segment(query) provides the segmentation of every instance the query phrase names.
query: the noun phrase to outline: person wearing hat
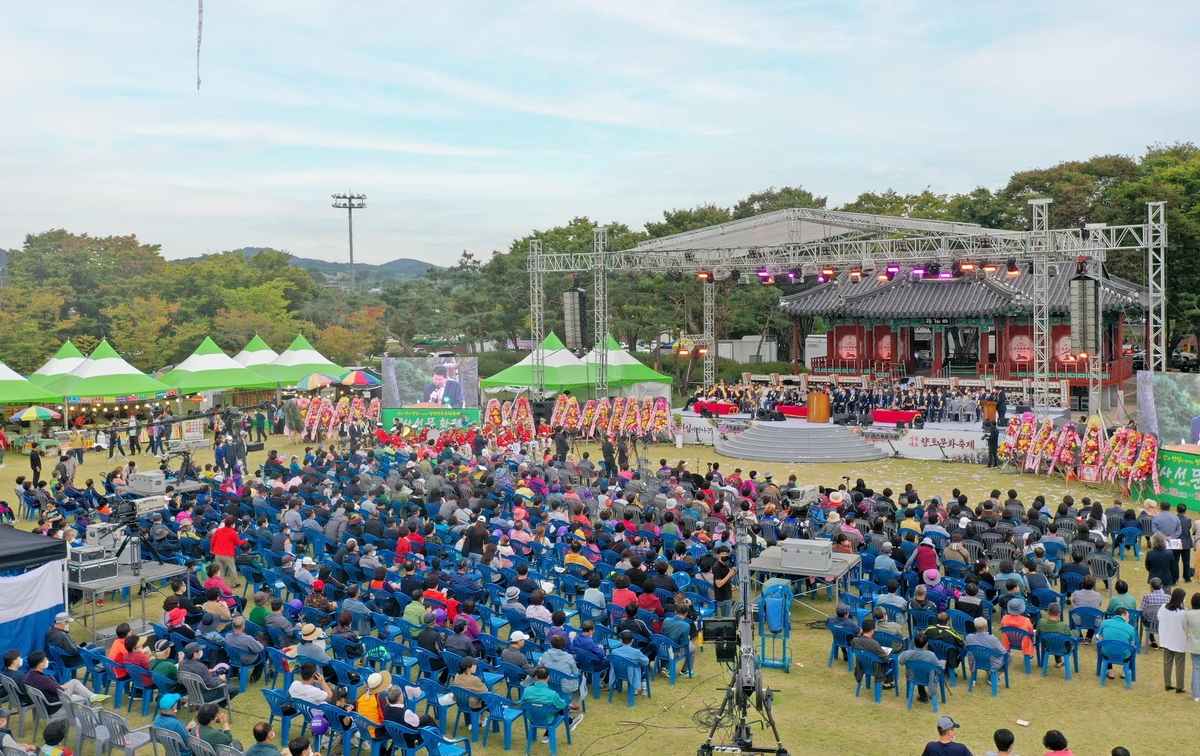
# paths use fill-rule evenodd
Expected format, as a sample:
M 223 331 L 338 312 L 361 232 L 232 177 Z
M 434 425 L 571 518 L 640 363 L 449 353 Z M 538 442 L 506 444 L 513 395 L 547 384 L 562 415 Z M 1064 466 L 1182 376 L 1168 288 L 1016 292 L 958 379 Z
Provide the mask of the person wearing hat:
M 176 663 L 177 658 L 181 660 L 183 656 L 181 651 L 177 656 L 169 639 L 156 640 L 152 649 L 153 654 L 149 668 L 152 672 L 174 681 L 178 681 L 178 669 Z M 176 685 L 176 692 L 183 692 L 182 685 Z
M 373 738 L 380 739 L 387 739 L 387 732 L 382 726 L 384 719 L 384 711 L 387 705 L 386 694 L 391 685 L 392 677 L 390 672 L 385 670 L 368 674 L 360 695 L 355 703 L 355 710 L 366 719 L 379 726 L 370 728 L 370 733 Z
M 377 545 L 368 543 L 362 547 L 362 554 L 358 562 L 358 567 L 369 574 L 374 572 L 379 567 L 386 567 L 377 555 Z
M 935 604 L 937 611 L 943 611 L 948 609 L 952 593 L 942 583 L 941 576 L 937 569 L 929 569 L 921 573 L 922 583 L 926 589 L 927 599 Z
M 939 558 L 931 538 L 926 537 L 921 540 L 917 548 L 905 563 L 904 569 L 914 569 L 922 575 L 929 570 L 937 570 L 939 566 Z
M 327 615 L 333 612 L 335 608 L 333 604 L 325 594 L 326 584 L 324 580 L 319 578 L 314 580 L 312 586 L 312 590 L 306 598 L 304 605 L 315 609 Z M 329 617 L 324 617 L 319 620 L 319 624 L 323 626 L 330 623 Z
M 109 695 L 95 694 L 77 679 L 72 678 L 62 685 L 46 672 L 50 661 L 44 651 L 33 651 L 28 656 L 28 671 L 23 680 L 25 687 L 38 689 L 46 696 L 49 714 L 56 714 L 62 705 L 59 696 L 59 691 L 64 691 L 77 703 L 96 703 L 109 699 Z
M 247 615 L 249 621 L 262 628 L 266 627 L 269 611 L 270 595 L 264 591 L 257 591 L 253 597 L 253 606 Z
M 318 568 L 317 563 L 309 556 L 304 556 L 297 565 L 294 573 L 296 578 L 306 589 L 311 591 L 314 581 L 315 583 Z
M 239 692 L 237 687 L 228 685 L 226 675 L 213 673 L 202 659 L 203 653 L 203 647 L 198 643 L 192 642 L 187 644 L 184 650 L 183 659 L 179 662 L 178 671 L 199 677 L 204 687 L 203 701 L 194 703 L 219 703 L 223 706 L 226 694 L 231 701 Z
M 11 713 L 9 709 L 0 707 L 0 746 L 6 750 L 12 748 L 26 751 L 32 753 L 36 753 L 38 749 L 31 745 L 18 743 L 9 728 L 9 718 Z
M 177 693 L 168 693 L 160 697 L 158 703 L 158 711 L 153 720 L 153 727 L 173 732 L 181 738 L 184 744 L 188 744 L 191 734 L 186 726 L 177 717 L 178 709 L 182 699 L 181 695 Z M 181 749 L 181 756 L 192 756 L 192 752 L 184 745 Z
M 1005 650 L 1011 650 L 1009 636 L 1003 633 L 1004 628 L 1015 628 L 1029 632 L 1029 637 L 1022 638 L 1021 651 L 1027 658 L 1034 656 L 1034 645 L 1033 640 L 1034 628 L 1030 619 L 1025 615 L 1026 607 L 1025 601 L 1020 598 L 1009 599 L 1005 613 L 1001 621 L 1002 643 Z
M 729 545 L 721 544 L 716 547 L 715 551 L 717 560 L 712 567 L 712 571 L 716 604 L 716 614 L 718 618 L 732 616 L 733 606 L 733 579 L 737 573 L 737 568 L 729 564 L 730 550 Z
M 436 629 L 437 615 L 433 612 L 426 612 L 422 621 L 422 628 L 419 632 L 416 639 L 417 646 L 430 653 L 430 667 L 437 673 L 439 678 L 443 677 L 446 666 L 440 655 L 443 649 L 442 634 Z
M 929 742 L 923 751 L 921 756 L 972 756 L 972 752 L 963 744 L 956 742 L 956 733 L 960 725 L 948 716 L 942 716 L 937 721 L 938 740 Z
M 54 624 L 46 630 L 45 637 L 46 646 L 52 646 L 60 650 L 63 663 L 67 666 L 73 667 L 82 663 L 82 657 L 80 653 L 80 647 L 70 635 L 70 624 L 75 620 L 69 613 L 64 611 L 56 614 Z
M 155 512 L 151 515 L 150 538 L 152 543 L 153 551 L 157 556 L 159 561 L 174 561 L 173 557 L 182 549 L 180 543 L 174 532 L 164 524 L 161 512 Z
M 514 585 L 506 588 L 503 600 L 500 605 L 500 610 L 502 614 L 510 610 L 518 612 L 523 616 L 526 614 L 526 606 L 520 602 L 520 589 Z
M 500 660 L 518 667 L 528 675 L 533 673 L 534 667 L 526 656 L 523 649 L 530 636 L 521 631 L 513 631 L 509 637 L 509 645 L 502 651 Z M 527 685 L 531 682 L 527 677 L 522 684 Z

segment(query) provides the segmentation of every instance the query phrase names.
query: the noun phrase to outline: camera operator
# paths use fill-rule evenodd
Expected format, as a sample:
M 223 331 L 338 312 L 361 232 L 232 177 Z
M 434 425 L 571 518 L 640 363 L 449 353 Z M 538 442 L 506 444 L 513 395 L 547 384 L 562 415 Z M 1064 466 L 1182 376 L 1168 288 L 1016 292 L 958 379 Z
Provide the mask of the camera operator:
M 561 426 L 557 426 L 555 430 L 553 439 L 555 452 L 554 457 L 554 462 L 565 463 L 569 448 L 569 443 L 565 432 Z
M 984 438 L 987 444 L 987 467 L 1000 467 L 998 456 L 999 430 L 997 422 L 993 420 L 984 420 Z

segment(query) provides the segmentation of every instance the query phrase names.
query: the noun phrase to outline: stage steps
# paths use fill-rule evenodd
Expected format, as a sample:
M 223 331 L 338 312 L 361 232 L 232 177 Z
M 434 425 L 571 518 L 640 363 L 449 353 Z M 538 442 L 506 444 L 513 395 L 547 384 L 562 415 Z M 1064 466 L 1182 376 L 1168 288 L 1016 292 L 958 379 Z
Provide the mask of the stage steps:
M 803 463 L 862 462 L 884 459 L 887 455 L 877 445 L 865 440 L 846 427 L 832 424 L 811 424 L 799 422 L 778 422 L 764 421 L 755 424 L 738 434 L 716 443 L 716 452 L 722 456 L 760 461 Z

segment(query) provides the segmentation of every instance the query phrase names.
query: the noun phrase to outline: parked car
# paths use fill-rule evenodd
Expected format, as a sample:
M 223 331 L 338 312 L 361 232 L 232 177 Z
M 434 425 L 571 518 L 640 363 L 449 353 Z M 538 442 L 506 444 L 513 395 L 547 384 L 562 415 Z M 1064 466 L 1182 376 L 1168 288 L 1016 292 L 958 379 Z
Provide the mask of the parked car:
M 1189 372 L 1197 367 L 1197 358 L 1196 354 L 1189 352 L 1176 350 L 1171 353 L 1170 366 L 1179 369 L 1184 372 Z

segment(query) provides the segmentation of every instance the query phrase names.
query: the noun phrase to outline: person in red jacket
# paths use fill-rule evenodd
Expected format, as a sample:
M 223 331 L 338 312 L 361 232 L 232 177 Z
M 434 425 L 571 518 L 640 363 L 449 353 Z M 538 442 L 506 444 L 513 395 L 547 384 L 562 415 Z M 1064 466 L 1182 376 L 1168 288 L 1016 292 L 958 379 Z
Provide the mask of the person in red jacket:
M 237 521 L 235 517 L 229 516 L 224 519 L 223 525 L 214 531 L 210 540 L 210 550 L 216 563 L 220 567 L 222 575 L 226 582 L 234 588 L 240 587 L 235 559 L 238 549 L 244 541 L 239 535 L 235 527 Z

